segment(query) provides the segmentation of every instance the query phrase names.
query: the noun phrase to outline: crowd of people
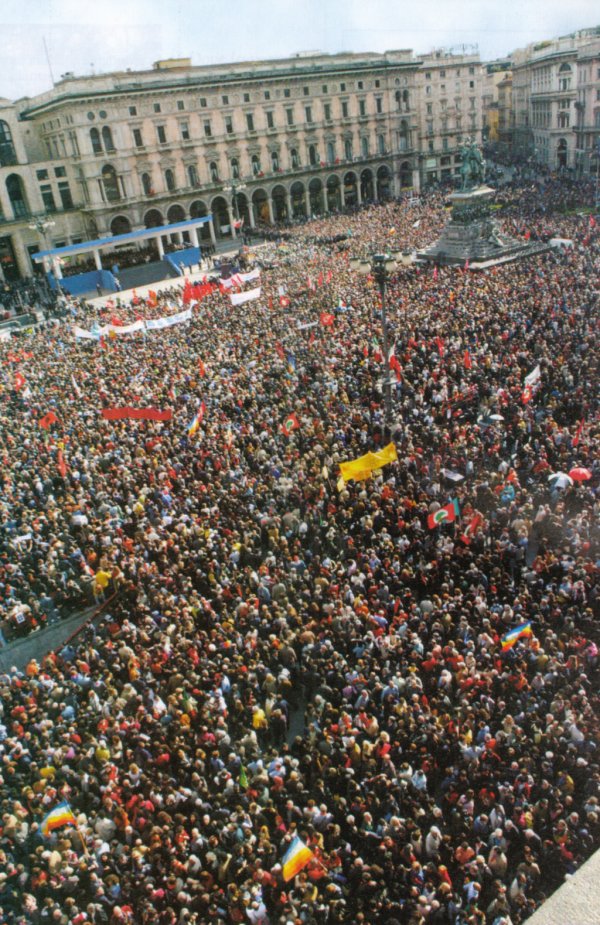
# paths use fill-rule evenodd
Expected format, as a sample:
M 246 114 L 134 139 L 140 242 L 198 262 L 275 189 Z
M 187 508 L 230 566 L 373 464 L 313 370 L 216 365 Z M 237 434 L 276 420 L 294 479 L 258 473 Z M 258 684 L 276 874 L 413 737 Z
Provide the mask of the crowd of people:
M 234 307 L 227 288 L 204 289 L 188 323 L 143 333 L 76 339 L 70 325 L 57 323 L 2 344 L 0 599 L 6 630 L 33 631 L 84 599 L 105 609 L 60 651 L 0 676 L 0 919 L 12 925 L 107 923 L 111 925 L 355 925 L 519 925 L 600 843 L 600 756 L 598 752 L 598 524 L 600 476 L 597 357 L 600 239 L 593 218 L 553 212 L 561 181 L 548 181 L 543 215 L 531 191 L 513 183 L 502 195 L 506 230 L 560 237 L 574 245 L 480 272 L 415 264 L 400 267 L 386 286 L 387 339 L 394 347 L 392 369 L 384 361 L 378 286 L 352 270 L 350 258 L 429 245 L 448 218 L 442 194 L 306 223 L 261 250 L 261 297 Z M 71 302 L 72 321 L 84 329 L 180 312 L 184 290 L 170 287 L 148 301 L 108 303 L 102 310 Z M 394 442 L 398 458 L 365 480 L 341 482 L 339 464 Z M 172 411 L 169 420 L 105 420 L 102 409 L 126 406 Z M 313 857 L 292 880 L 283 880 L 282 859 L 296 836 Z M 44 834 L 44 818 L 64 802 L 76 821 Z M 432 527 L 429 517 L 448 504 L 459 515 Z M 505 634 L 525 624 L 530 630 L 511 647 L 502 647 Z M 391 419 L 386 421 L 383 394 L 388 376 L 393 377 Z

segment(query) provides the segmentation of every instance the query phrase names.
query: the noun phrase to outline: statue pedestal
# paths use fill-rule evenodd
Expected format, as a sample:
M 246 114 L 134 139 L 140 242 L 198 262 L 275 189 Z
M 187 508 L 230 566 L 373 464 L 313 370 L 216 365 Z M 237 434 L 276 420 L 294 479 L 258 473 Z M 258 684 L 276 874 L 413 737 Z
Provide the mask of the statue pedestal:
M 516 259 L 546 250 L 547 246 L 516 239 L 501 233 L 497 224 L 492 217 L 491 204 L 495 191 L 491 188 L 483 185 L 473 189 L 456 191 L 451 194 L 449 198 L 452 204 L 452 216 L 437 242 L 418 254 L 419 259 L 444 265 L 465 265 L 468 260 L 470 269 L 478 269 Z

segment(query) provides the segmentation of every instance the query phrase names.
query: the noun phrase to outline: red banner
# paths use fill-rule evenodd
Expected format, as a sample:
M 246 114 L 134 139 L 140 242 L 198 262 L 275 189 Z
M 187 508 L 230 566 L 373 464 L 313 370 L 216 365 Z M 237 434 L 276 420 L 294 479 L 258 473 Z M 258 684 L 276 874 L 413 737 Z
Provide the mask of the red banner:
M 162 411 L 155 408 L 135 408 L 126 406 L 124 407 L 106 408 L 101 411 L 102 417 L 107 420 L 135 419 L 139 419 L 159 421 L 168 421 L 172 419 L 173 410 L 166 410 Z

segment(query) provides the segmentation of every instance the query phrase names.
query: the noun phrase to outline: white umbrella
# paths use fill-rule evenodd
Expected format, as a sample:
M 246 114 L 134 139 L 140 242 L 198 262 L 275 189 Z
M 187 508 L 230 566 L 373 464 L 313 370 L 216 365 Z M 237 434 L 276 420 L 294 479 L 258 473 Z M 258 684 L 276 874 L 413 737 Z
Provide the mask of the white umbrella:
M 573 485 L 573 480 L 567 473 L 559 472 L 549 476 L 548 481 L 553 489 L 554 488 L 563 489 Z

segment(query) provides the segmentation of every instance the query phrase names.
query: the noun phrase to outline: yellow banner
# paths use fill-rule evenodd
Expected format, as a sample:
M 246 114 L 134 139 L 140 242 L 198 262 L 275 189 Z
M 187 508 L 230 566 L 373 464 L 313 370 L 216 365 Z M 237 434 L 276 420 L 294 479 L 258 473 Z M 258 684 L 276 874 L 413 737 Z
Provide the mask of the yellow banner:
M 385 465 L 397 460 L 397 454 L 395 445 L 391 443 L 378 452 L 370 452 L 354 460 L 340 463 L 341 476 L 345 483 L 351 480 L 359 481 L 367 479 L 372 475 L 373 471 L 381 468 Z

